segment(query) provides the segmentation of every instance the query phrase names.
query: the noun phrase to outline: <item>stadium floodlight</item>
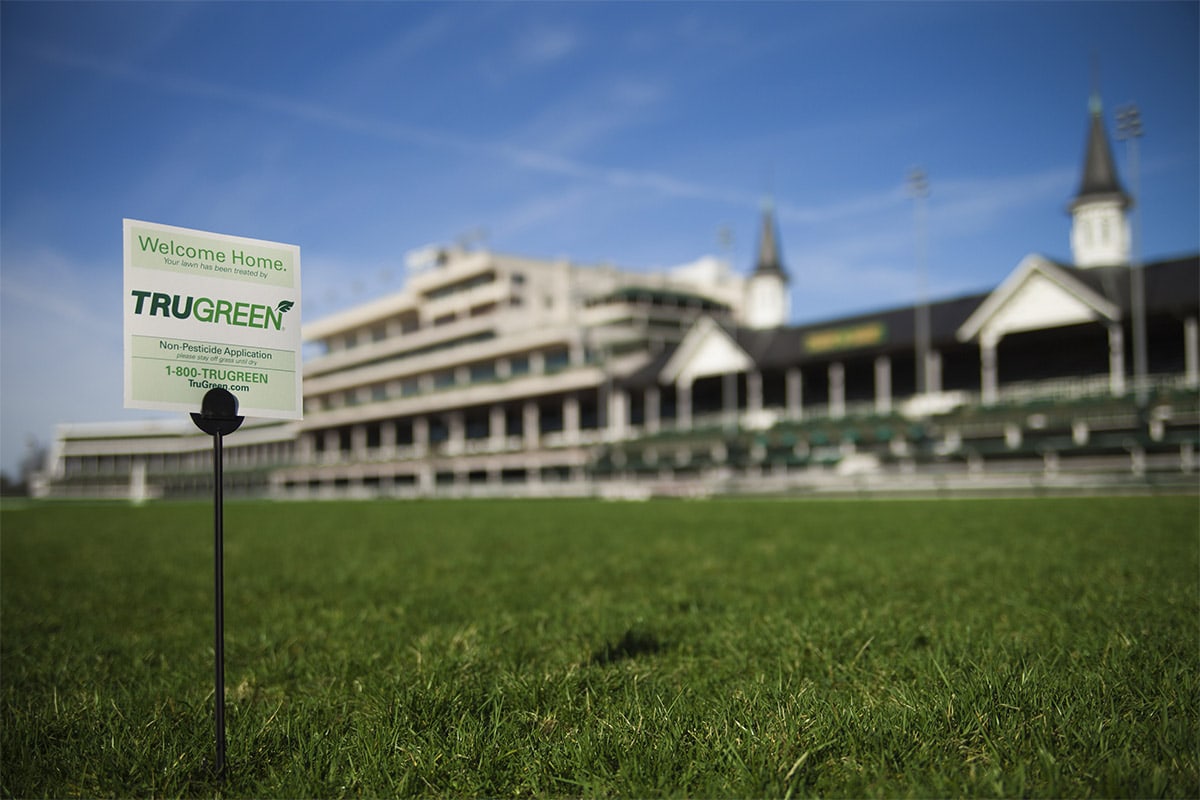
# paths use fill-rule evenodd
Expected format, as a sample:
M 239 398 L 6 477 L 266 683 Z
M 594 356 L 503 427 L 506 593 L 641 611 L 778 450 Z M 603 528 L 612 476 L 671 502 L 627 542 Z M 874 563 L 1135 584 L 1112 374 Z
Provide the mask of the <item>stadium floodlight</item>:
M 1148 387 L 1147 343 L 1144 272 L 1141 261 L 1141 210 L 1139 149 L 1138 142 L 1143 133 L 1140 111 L 1136 105 L 1130 104 L 1116 110 L 1117 139 L 1126 143 L 1133 197 L 1134 215 L 1132 230 L 1130 273 L 1130 300 L 1133 328 L 1133 352 L 1135 396 L 1139 408 L 1144 407 L 1147 399 Z
M 919 166 L 910 170 L 908 177 L 908 189 L 915 202 L 914 215 L 918 287 L 918 295 L 914 313 L 915 373 L 915 390 L 917 394 L 925 394 L 931 391 L 928 371 L 931 343 L 931 327 L 928 294 L 927 199 L 930 193 L 927 173 Z

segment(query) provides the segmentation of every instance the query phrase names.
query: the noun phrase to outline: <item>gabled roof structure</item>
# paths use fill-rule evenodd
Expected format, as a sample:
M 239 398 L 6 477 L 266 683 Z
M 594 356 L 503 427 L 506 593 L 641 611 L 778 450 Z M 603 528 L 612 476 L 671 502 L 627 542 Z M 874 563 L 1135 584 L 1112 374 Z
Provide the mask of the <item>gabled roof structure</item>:
M 1120 307 L 1093 286 L 1094 282 L 1080 280 L 1076 270 L 1064 267 L 1035 254 L 1026 256 L 1014 271 L 971 315 L 958 330 L 957 338 L 964 342 L 978 337 L 994 341 L 1008 333 L 1049 328 L 1100 320 L 1119 321 L 1123 315 Z

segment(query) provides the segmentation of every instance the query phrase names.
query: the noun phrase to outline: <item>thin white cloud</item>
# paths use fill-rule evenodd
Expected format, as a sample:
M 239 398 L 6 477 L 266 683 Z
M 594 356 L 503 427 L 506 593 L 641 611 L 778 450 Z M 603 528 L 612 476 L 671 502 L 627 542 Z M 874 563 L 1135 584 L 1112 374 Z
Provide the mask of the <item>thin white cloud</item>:
M 1024 206 L 1044 206 L 1047 201 L 1059 200 L 1065 210 L 1078 175 L 1074 167 L 1061 166 L 1032 173 L 986 178 L 950 179 L 932 184 L 931 206 L 942 229 L 955 235 L 974 233 L 999 219 L 1002 215 Z
M 502 142 L 482 141 L 441 130 L 347 113 L 319 104 L 172 75 L 168 73 L 137 70 L 125 65 L 50 49 L 41 49 L 41 56 L 58 64 L 99 72 L 113 78 L 150 86 L 187 96 L 207 98 L 285 115 L 295 119 L 373 137 L 498 158 L 514 166 L 542 172 L 602 182 L 612 186 L 648 189 L 669 196 L 709 200 L 738 205 L 757 204 L 757 199 L 746 194 L 681 179 L 652 170 L 637 170 L 591 164 L 539 149 L 518 146 Z
M 604 144 L 616 133 L 644 124 L 656 116 L 667 96 L 665 81 L 643 76 L 610 78 L 598 84 L 579 86 L 560 101 L 543 108 L 520 130 L 511 134 L 511 140 L 521 142 L 535 142 L 538 151 L 562 154 L 578 154 L 597 144 Z
M 540 195 L 537 199 L 507 210 L 502 217 L 491 222 L 489 226 L 490 233 L 501 239 L 543 226 L 559 218 L 565 213 L 576 211 L 590 199 L 592 192 L 585 187 L 575 186 L 564 191 L 550 195 Z
M 538 25 L 526 31 L 514 42 L 514 54 L 517 60 L 524 65 L 538 67 L 557 62 L 569 56 L 580 43 L 574 31 L 562 26 L 555 27 Z
M 103 273 L 92 265 L 76 263 L 47 247 L 28 254 L 5 248 L 0 283 L 0 362 L 3 366 L 3 379 L 0 383 L 0 465 L 12 470 L 21 458 L 27 441 L 49 442 L 56 423 L 66 419 L 103 419 L 119 416 L 123 402 L 123 380 L 120 301 L 120 270 L 98 282 L 95 276 Z
M 8 309 L 18 306 L 27 311 L 37 311 L 35 317 L 44 321 L 44 325 L 59 327 L 64 323 L 85 331 L 101 330 L 110 325 L 112 317 L 104 312 L 102 298 L 98 298 L 93 276 L 96 271 L 74 263 L 55 251 L 43 248 L 29 255 L 6 252 L 4 269 L 0 276 L 0 298 Z M 114 280 L 111 287 L 115 293 L 120 287 Z
M 344 112 L 325 105 L 183 77 L 163 72 L 148 72 L 117 63 L 52 49 L 39 50 L 44 59 L 187 96 L 201 97 L 269 111 L 296 119 L 361 135 L 494 158 L 523 169 L 600 183 L 617 188 L 647 190 L 665 197 L 710 201 L 738 207 L 757 207 L 761 199 L 755 194 L 681 178 L 651 169 L 637 169 L 596 164 L 542 149 L 515 145 L 507 142 L 478 140 L 441 130 Z M 838 203 L 804 207 L 781 202 L 776 208 L 781 220 L 813 225 L 854 218 L 899 206 L 906 197 L 903 184 L 898 184 Z M 629 82 L 614 90 L 627 106 L 644 104 L 658 97 L 662 89 L 649 82 Z
M 836 203 L 802 206 L 785 203 L 776 205 L 776 212 L 780 222 L 793 222 L 808 225 L 821 225 L 848 219 L 862 219 L 868 216 L 899 208 L 906 199 L 905 187 L 898 183 L 890 187 L 886 187 L 855 198 Z

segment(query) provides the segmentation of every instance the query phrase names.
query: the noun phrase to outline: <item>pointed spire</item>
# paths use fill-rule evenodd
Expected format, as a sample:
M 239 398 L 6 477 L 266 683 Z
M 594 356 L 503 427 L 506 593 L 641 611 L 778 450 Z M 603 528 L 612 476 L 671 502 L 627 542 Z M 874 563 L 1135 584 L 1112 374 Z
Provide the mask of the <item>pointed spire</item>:
M 1090 120 L 1082 178 L 1079 190 L 1071 206 L 1072 210 L 1080 205 L 1094 200 L 1114 198 L 1119 199 L 1125 208 L 1130 204 L 1130 199 L 1121 185 L 1117 173 L 1102 115 L 1102 106 L 1098 91 L 1093 87 L 1089 101 L 1089 112 Z
M 790 279 L 783 265 L 779 247 L 773 210 L 773 201 L 768 197 L 763 203 L 763 215 L 757 255 L 754 271 L 754 275 L 770 274 L 780 276 L 785 283 Z

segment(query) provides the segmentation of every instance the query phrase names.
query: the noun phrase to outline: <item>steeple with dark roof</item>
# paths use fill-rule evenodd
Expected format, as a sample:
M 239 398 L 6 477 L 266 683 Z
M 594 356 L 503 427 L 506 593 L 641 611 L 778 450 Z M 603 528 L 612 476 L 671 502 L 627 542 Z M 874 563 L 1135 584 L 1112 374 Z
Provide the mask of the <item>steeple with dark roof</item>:
M 790 307 L 790 296 L 787 290 L 789 276 L 782 262 L 772 205 L 769 200 L 764 202 L 761 228 L 755 266 L 747 281 L 744 320 L 749 327 L 757 329 L 775 328 L 786 323 Z
M 773 212 L 773 204 L 768 200 L 763 203 L 763 212 L 757 257 L 753 275 L 774 275 L 780 277 L 785 283 L 789 281 L 789 277 L 783 265 L 778 240 Z
M 1129 263 L 1131 241 L 1130 230 L 1126 212 L 1132 200 L 1120 184 L 1104 124 L 1099 96 L 1094 89 L 1089 102 L 1090 121 L 1082 177 L 1079 190 L 1069 208 L 1072 217 L 1071 248 L 1075 265 L 1082 268 L 1123 266 Z
M 1094 91 L 1089 100 L 1090 119 L 1082 177 L 1079 190 L 1070 208 L 1073 212 L 1079 205 L 1099 200 L 1119 200 L 1124 208 L 1131 204 L 1130 198 L 1121 185 L 1117 173 L 1102 115 L 1102 107 L 1098 93 Z

